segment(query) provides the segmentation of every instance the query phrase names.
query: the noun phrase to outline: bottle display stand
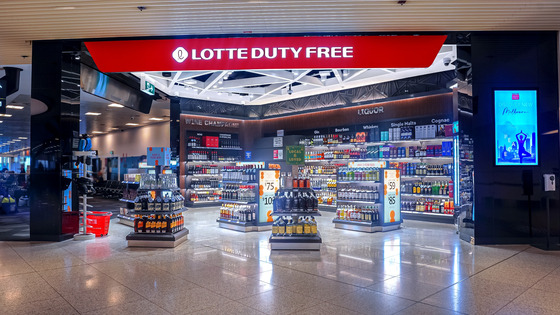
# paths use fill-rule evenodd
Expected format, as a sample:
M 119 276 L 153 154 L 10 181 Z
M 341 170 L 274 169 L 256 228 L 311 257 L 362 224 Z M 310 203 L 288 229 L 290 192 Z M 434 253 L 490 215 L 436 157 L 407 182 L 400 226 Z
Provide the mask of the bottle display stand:
M 220 217 L 216 220 L 221 228 L 243 232 L 264 231 L 271 230 L 271 224 L 264 218 L 265 214 L 261 212 L 261 203 L 263 196 L 259 194 L 259 187 L 266 187 L 265 178 L 258 175 L 262 172 L 275 172 L 273 171 L 255 168 L 243 168 L 243 166 L 237 166 L 221 172 L 226 179 L 222 181 L 222 190 L 223 196 Z M 277 180 L 271 180 L 269 187 L 273 190 L 278 186 Z M 247 162 L 243 165 L 250 165 L 253 163 Z M 260 161 L 254 164 L 260 164 Z M 238 169 L 230 169 L 238 167 Z M 235 173 L 234 177 L 231 173 Z
M 140 176 L 140 174 L 125 174 L 125 180 L 121 182 L 125 185 L 123 189 L 123 197 L 119 201 L 127 203 L 127 206 L 129 203 L 133 203 L 132 199 L 134 199 L 136 195 L 140 184 L 138 180 L 131 178 L 133 177 Z M 134 217 L 128 214 L 128 207 L 121 207 L 120 212 L 117 216 L 118 220 L 117 222 L 121 224 L 133 227 L 134 225 Z
M 341 192 L 343 188 L 339 188 L 337 216 L 332 221 L 336 228 L 369 233 L 380 232 L 385 232 L 399 229 L 402 222 L 400 206 L 400 170 L 392 169 L 365 169 L 363 172 L 358 169 L 354 172 L 351 168 L 346 168 L 346 173 L 343 169 L 339 169 L 339 174 L 338 181 L 341 186 L 345 184 L 352 185 L 375 185 L 377 195 L 370 196 L 374 191 L 356 192 L 356 189 L 350 191 L 347 196 L 341 197 Z M 358 180 L 354 180 L 354 173 L 358 173 L 361 178 Z M 393 216 L 393 222 L 387 217 L 390 212 Z M 362 174 L 367 174 L 366 180 L 362 180 L 366 175 Z M 351 176 L 346 174 L 351 172 Z M 345 209 L 343 212 L 339 209 Z
M 303 233 L 290 233 L 289 228 L 285 226 L 285 231 L 284 235 L 274 235 L 274 228 L 273 233 L 269 238 L 269 242 L 271 250 L 310 250 L 317 251 L 321 249 L 322 239 L 319 231 L 317 230 L 313 233 L 306 233 L 305 229 L 303 229 Z M 275 204 L 274 211 L 271 216 L 292 220 L 289 222 L 299 222 L 301 217 L 309 217 L 314 220 L 314 217 L 321 216 L 321 213 L 316 209 L 318 206 L 316 202 L 313 211 L 281 211 L 278 200 L 278 194 L 275 199 Z M 307 193 L 314 196 L 314 191 L 309 188 L 296 188 L 285 190 L 293 193 Z
M 172 248 L 177 246 L 187 240 L 189 229 L 184 228 L 174 233 L 148 233 L 130 232 L 126 237 L 128 247 L 153 247 Z M 180 209 L 172 211 L 130 211 L 129 213 L 133 215 L 168 215 L 181 214 L 188 209 L 184 207 Z M 173 189 L 139 189 L 138 192 L 141 193 L 147 191 L 155 191 L 156 197 L 160 196 L 163 191 L 171 191 L 175 192 L 180 190 L 177 188 Z
M 184 200 L 176 183 L 174 175 L 165 178 L 166 175 L 161 175 L 161 166 L 156 166 L 155 178 L 150 178 L 148 173 L 145 180 L 141 180 L 139 188 L 135 200 L 126 200 L 129 209 L 128 214 L 135 216 L 145 216 L 137 221 L 133 221 L 133 225 L 135 229 L 126 236 L 127 244 L 130 247 L 153 247 L 172 248 L 177 246 L 187 240 L 189 230 L 184 227 L 184 219 L 181 214 L 188 210 L 184 205 Z M 159 188 L 150 188 L 155 186 Z M 177 196 L 178 199 L 173 199 Z

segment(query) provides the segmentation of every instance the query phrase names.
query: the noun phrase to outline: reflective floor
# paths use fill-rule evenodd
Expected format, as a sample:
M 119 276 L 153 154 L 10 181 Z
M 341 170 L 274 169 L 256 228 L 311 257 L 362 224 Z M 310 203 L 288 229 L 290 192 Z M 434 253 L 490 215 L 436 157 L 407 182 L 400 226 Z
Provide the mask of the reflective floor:
M 127 248 L 125 236 L 132 228 L 111 222 L 110 236 L 82 242 L 70 241 L 57 243 L 0 242 L 0 314 L 153 314 L 380 314 L 560 314 L 560 254 L 546 252 L 526 246 L 512 246 L 476 247 L 459 240 L 452 226 L 408 221 L 400 231 L 370 234 L 333 229 L 331 212 L 318 219 L 324 243 L 320 252 L 269 251 L 268 232 L 241 233 L 218 228 L 216 222 L 217 210 L 207 208 L 188 211 L 187 226 L 190 230 L 189 240 L 175 249 L 149 249 Z

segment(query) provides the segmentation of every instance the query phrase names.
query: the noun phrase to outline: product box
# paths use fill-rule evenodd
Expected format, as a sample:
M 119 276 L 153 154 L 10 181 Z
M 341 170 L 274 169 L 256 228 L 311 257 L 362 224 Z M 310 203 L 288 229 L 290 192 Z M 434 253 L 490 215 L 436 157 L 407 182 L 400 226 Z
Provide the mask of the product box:
M 219 137 L 211 136 L 203 136 L 202 139 L 202 146 L 205 147 L 218 147 L 219 145 Z
M 437 125 L 428 125 L 428 131 L 427 138 L 433 139 L 431 138 L 436 138 L 437 130 Z
M 382 146 L 381 148 L 380 146 L 380 150 L 379 154 L 381 158 L 389 158 L 390 154 L 390 147 L 388 146 Z
M 453 125 L 451 124 L 447 125 L 445 125 L 444 128 L 444 133 L 445 137 L 449 137 L 453 136 Z

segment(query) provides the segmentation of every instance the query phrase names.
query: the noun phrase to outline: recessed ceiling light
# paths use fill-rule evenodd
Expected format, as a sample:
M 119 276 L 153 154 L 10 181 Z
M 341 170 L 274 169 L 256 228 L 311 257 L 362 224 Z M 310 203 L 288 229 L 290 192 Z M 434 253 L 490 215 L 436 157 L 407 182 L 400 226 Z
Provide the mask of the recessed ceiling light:
M 6 108 L 11 109 L 16 109 L 20 110 L 24 108 L 24 106 L 14 105 L 7 105 Z
M 22 141 L 19 139 L 14 139 L 13 141 L 15 142 L 16 141 Z
M 1 117 L 12 117 L 12 115 L 10 114 L 0 114 Z
M 0 120 L 0 123 L 2 123 L 4 122 Z
M 150 118 L 149 119 L 149 120 L 158 121 L 162 121 L 163 119 L 164 118 L 152 117 Z
M 77 8 L 74 6 L 59 6 L 54 8 L 56 10 L 72 10 Z
M 19 139 L 22 139 L 25 140 L 29 138 L 25 137 L 19 137 Z
M 92 131 L 93 134 L 101 134 L 104 132 L 100 131 Z
M 112 127 L 111 130 L 118 130 L 120 129 L 116 127 Z
M 96 116 L 102 115 L 100 114 L 102 113 L 95 112 L 86 112 L 85 115 Z
M 126 123 L 127 126 L 137 126 L 140 124 L 136 123 Z
M 108 107 L 121 108 L 122 108 L 125 106 L 120 104 L 114 103 L 111 104 L 109 104 Z

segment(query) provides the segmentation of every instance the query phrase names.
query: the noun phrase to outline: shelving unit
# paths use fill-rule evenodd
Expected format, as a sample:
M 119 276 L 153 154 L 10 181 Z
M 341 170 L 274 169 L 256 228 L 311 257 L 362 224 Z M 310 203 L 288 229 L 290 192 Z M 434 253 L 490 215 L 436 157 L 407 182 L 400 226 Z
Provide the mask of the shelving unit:
M 182 160 L 181 171 L 181 188 L 186 200 L 186 204 L 191 207 L 204 206 L 220 205 L 222 188 L 218 187 L 211 188 L 205 187 L 201 188 L 193 187 L 193 182 L 200 180 L 217 180 L 221 184 L 221 175 L 219 170 L 226 165 L 232 165 L 240 160 L 243 149 L 239 146 L 238 135 L 231 133 L 186 131 L 184 139 L 185 145 L 185 149 L 181 156 Z M 217 171 L 211 174 L 193 171 L 193 168 L 213 168 Z
M 455 149 L 453 145 L 454 136 L 445 136 L 437 131 L 435 138 L 401 140 L 397 139 L 392 140 L 343 143 L 306 145 L 306 164 L 312 167 L 319 167 L 323 165 L 336 166 L 358 164 L 379 164 L 379 167 L 398 168 L 403 164 L 410 163 L 417 163 L 430 166 L 434 165 L 443 167 L 454 164 Z M 402 170 L 400 179 L 404 182 L 417 181 L 435 181 L 454 182 L 453 170 L 449 168 L 449 175 L 421 175 L 408 175 Z M 437 195 L 400 194 L 406 202 L 423 198 L 429 198 L 439 200 L 453 199 L 452 197 Z M 418 219 L 429 221 L 442 222 L 431 216 L 422 215 L 418 216 L 409 213 L 403 216 L 407 219 Z M 340 140 L 345 134 L 332 134 L 330 135 L 317 135 L 318 139 L 328 137 L 335 142 Z M 346 184 L 352 184 L 363 185 L 358 181 L 341 180 L 340 177 L 337 181 L 337 189 Z M 349 204 L 359 205 L 359 202 L 351 201 L 337 200 L 337 206 Z M 340 227 L 342 223 L 353 225 L 354 221 L 349 222 L 338 222 Z M 449 220 L 450 215 L 444 215 L 448 223 L 454 223 Z M 307 144 L 311 140 L 302 140 L 300 144 Z M 355 135 L 351 132 L 345 135 L 352 137 Z M 359 223 L 360 229 L 365 224 Z M 376 230 L 372 226 L 369 230 Z M 323 158 L 325 157 L 336 157 L 338 158 Z M 349 141 L 348 137 L 343 141 Z M 411 133 L 412 138 L 416 135 Z M 356 158 L 358 154 L 361 158 Z M 468 163 L 465 158 L 464 163 Z M 322 157 L 317 159 L 313 157 Z M 326 152 L 330 152 L 328 156 Z
M 188 229 L 184 228 L 173 233 L 154 233 L 132 232 L 126 236 L 127 243 L 129 247 L 157 247 L 172 248 L 177 246 L 186 240 L 189 233 Z M 144 210 L 130 210 L 128 214 L 135 215 L 146 215 L 144 216 L 153 215 L 170 216 L 176 214 L 181 214 L 187 210 L 186 206 L 179 209 L 167 211 L 160 211 L 152 210 L 148 211 Z M 163 193 L 166 192 L 177 193 L 181 189 L 177 188 L 164 189 L 158 188 L 156 189 L 138 189 L 138 194 L 152 194 L 152 197 L 158 197 L 163 198 Z M 134 209 L 134 201 L 132 201 L 132 209 Z M 130 204 L 131 200 L 125 200 Z M 134 226 L 134 219 L 131 220 Z M 128 219 L 123 219 L 124 220 L 130 220 Z M 156 173 L 158 168 L 157 166 Z
M 222 186 L 224 197 L 220 211 L 220 217 L 216 220 L 221 228 L 244 232 L 269 230 L 271 227 L 268 221 L 266 212 L 261 203 L 266 198 L 265 194 L 259 194 L 259 186 L 266 187 L 266 179 L 260 173 L 267 174 L 274 171 L 255 168 L 261 166 L 262 162 L 256 162 L 253 166 L 250 162 L 245 162 L 241 165 L 237 165 L 238 169 L 230 170 L 223 170 L 224 178 L 241 178 L 245 180 L 222 180 Z M 278 179 L 272 176 L 272 192 L 278 185 Z M 242 190 L 238 187 L 244 187 Z
M 368 233 L 390 231 L 400 228 L 402 221 L 400 207 L 400 179 L 399 170 L 393 169 L 379 169 L 375 170 L 368 170 L 368 175 L 380 180 L 339 180 L 339 197 L 338 201 L 337 216 L 331 221 L 335 224 L 335 228 L 344 229 Z M 369 199 L 340 199 L 340 194 L 345 192 L 340 187 L 343 185 L 351 185 L 357 190 L 365 185 L 375 185 L 376 191 L 367 191 L 368 196 L 363 196 Z M 345 168 L 345 172 L 353 168 Z M 353 209 L 358 206 L 358 210 Z M 348 209 L 345 207 L 353 207 Z
M 307 234 L 303 229 L 303 233 L 294 233 L 290 234 L 286 232 L 285 235 L 274 235 L 274 232 L 269 238 L 269 242 L 272 250 L 320 250 L 322 242 L 321 234 L 317 229 L 315 234 L 311 230 L 312 228 L 310 224 L 310 230 Z M 314 220 L 314 218 L 322 215 L 319 211 L 315 209 L 312 211 L 282 211 L 277 208 L 277 202 L 275 202 L 273 212 L 269 215 L 279 218 L 290 218 L 292 222 L 298 223 L 300 217 L 308 217 Z M 301 193 L 314 194 L 315 192 L 309 188 L 295 188 L 290 190 L 292 194 L 297 193 Z

